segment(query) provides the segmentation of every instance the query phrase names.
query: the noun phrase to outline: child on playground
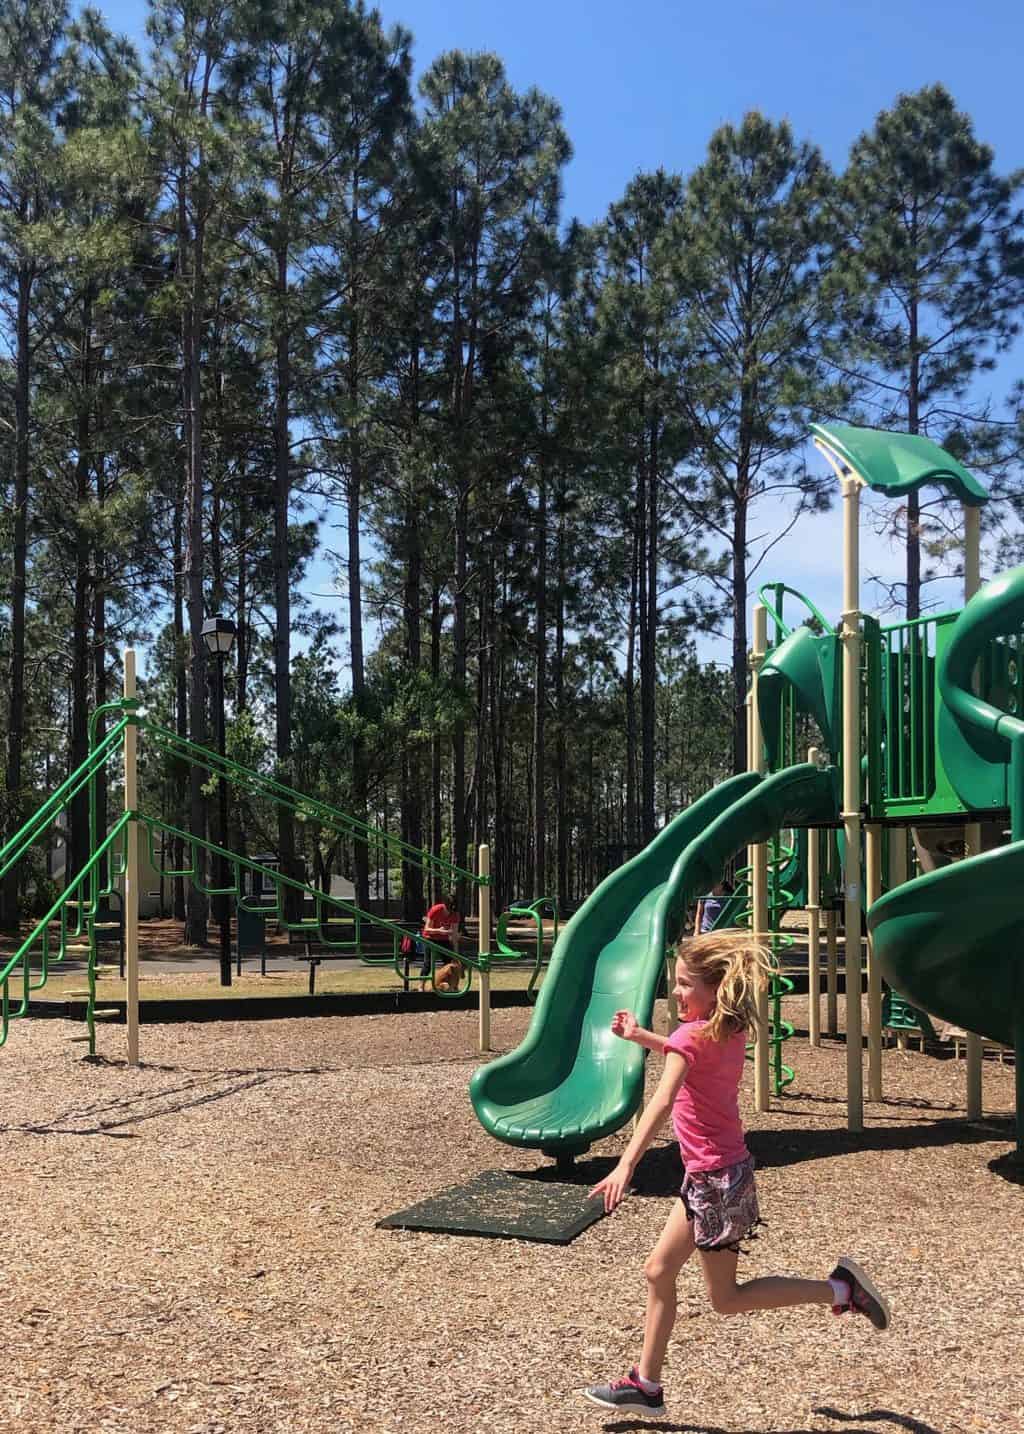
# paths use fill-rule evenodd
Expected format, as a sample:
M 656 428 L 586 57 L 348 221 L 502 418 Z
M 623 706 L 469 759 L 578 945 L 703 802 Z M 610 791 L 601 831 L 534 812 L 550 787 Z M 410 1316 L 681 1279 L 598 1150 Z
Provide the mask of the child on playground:
M 663 1076 L 618 1164 L 590 1193 L 603 1195 L 606 1213 L 614 1210 L 625 1197 L 637 1164 L 671 1110 L 685 1170 L 680 1196 L 645 1266 L 647 1300 L 642 1353 L 638 1364 L 623 1378 L 584 1390 L 585 1398 L 609 1411 L 660 1418 L 665 1412 L 660 1374 L 677 1311 L 676 1281 L 681 1270 L 696 1250 L 713 1310 L 723 1315 L 810 1304 L 866 1316 L 878 1331 L 889 1327 L 889 1305 L 862 1270 L 849 1257 L 840 1257 L 827 1280 L 768 1276 L 737 1283 L 736 1273 L 741 1244 L 760 1222 L 753 1161 L 747 1149 L 738 1109 L 738 1090 L 744 1067 L 747 1032 L 755 1026 L 757 992 L 770 973 L 767 954 L 743 930 L 731 929 L 681 940 L 676 951 L 674 994 L 681 1024 L 668 1039 L 641 1027 L 631 1011 L 617 1011 L 610 1026 L 614 1034 L 665 1056 Z

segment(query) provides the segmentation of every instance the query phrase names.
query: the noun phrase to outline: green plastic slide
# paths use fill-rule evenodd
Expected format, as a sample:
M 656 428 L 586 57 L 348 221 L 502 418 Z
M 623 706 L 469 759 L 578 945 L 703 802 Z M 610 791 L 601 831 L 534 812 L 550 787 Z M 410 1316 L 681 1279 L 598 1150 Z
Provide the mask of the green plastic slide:
M 473 1073 L 469 1091 L 477 1116 L 490 1134 L 511 1145 L 535 1148 L 555 1157 L 574 1156 L 622 1126 L 641 1105 L 644 1050 L 611 1034 L 610 1023 L 616 1009 L 631 1008 L 643 1024 L 649 1024 L 666 950 L 681 932 L 688 901 L 709 888 L 741 845 L 767 838 L 780 827 L 835 819 L 837 812 L 835 771 L 801 763 L 768 777 L 745 773 L 721 784 L 666 826 L 640 854 L 608 876 L 574 915 L 561 932 L 523 1044 Z
M 1024 992 L 1024 954 L 1021 947 L 1022 919 L 1021 893 L 1024 888 L 1024 842 L 1018 842 L 921 876 L 880 898 L 869 910 L 868 927 L 882 974 L 911 1004 L 962 1028 L 1010 1045 L 1014 1043 L 1014 1011 Z

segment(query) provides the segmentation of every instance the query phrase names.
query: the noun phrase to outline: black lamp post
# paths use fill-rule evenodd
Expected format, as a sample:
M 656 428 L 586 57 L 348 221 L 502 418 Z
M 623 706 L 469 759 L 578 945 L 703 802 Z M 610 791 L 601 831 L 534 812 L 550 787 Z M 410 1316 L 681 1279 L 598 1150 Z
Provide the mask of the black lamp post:
M 229 619 L 218 615 L 205 620 L 202 630 L 202 637 L 208 651 L 215 659 L 215 697 L 217 732 L 217 750 L 221 758 L 225 757 L 226 740 L 225 723 L 224 660 L 232 649 L 236 635 L 235 624 Z M 228 986 L 232 985 L 230 937 L 230 905 L 227 895 L 221 895 L 220 900 L 220 985 Z M 219 845 L 226 850 L 228 843 L 227 816 L 227 787 L 222 769 L 218 783 L 219 815 Z M 228 884 L 227 858 L 223 854 L 219 859 L 218 887 L 226 888 Z

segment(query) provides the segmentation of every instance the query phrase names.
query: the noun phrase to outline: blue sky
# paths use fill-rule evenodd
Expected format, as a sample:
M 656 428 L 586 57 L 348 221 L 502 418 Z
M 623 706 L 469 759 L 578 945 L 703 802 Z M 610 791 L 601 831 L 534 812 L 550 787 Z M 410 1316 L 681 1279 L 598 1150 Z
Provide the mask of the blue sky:
M 491 49 L 501 56 L 517 89 L 535 85 L 558 100 L 575 153 L 565 176 L 565 214 L 589 222 L 599 219 L 636 172 L 662 166 L 685 174 L 700 163 L 713 129 L 753 108 L 790 121 L 799 137 L 816 142 L 833 165 L 842 168 L 851 143 L 897 95 L 940 80 L 973 119 L 977 136 L 993 147 L 1000 172 L 1024 167 L 1021 95 L 1024 59 L 1024 4 L 1013 0 L 815 0 L 738 0 L 699 6 L 680 0 L 642 0 L 632 6 L 598 0 L 386 0 L 379 6 L 386 22 L 399 22 L 412 31 L 418 72 L 445 48 Z M 837 511 L 806 520 L 776 549 L 764 574 L 806 589 L 829 616 L 840 611 Z M 862 544 L 863 570 L 896 577 L 902 570 L 902 556 L 874 535 L 866 519 Z M 136 0 L 110 0 L 101 6 L 112 24 L 142 40 L 146 6 Z M 1024 345 L 991 376 L 991 394 L 1000 401 L 1015 377 L 1024 377 Z M 330 574 L 318 567 L 307 585 L 314 594 L 329 591 Z M 940 598 L 943 606 L 958 603 L 952 585 Z M 706 655 L 726 656 L 714 643 L 701 643 Z M 778 517 L 765 510 L 760 525 L 769 530 Z M 324 607 L 339 607 L 328 598 L 317 598 Z

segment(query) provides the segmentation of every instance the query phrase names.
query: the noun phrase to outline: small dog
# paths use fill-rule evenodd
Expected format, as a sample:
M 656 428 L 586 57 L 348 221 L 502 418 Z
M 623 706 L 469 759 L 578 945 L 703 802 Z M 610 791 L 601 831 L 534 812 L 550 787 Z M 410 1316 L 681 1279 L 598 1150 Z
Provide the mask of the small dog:
M 457 958 L 453 958 L 438 968 L 435 973 L 435 989 L 453 992 L 458 990 L 464 977 L 465 968 Z

